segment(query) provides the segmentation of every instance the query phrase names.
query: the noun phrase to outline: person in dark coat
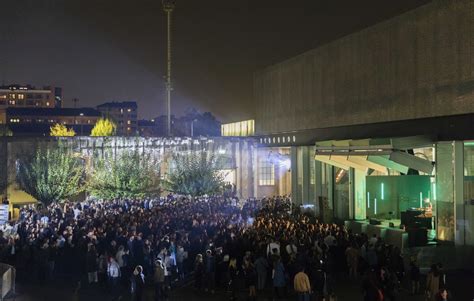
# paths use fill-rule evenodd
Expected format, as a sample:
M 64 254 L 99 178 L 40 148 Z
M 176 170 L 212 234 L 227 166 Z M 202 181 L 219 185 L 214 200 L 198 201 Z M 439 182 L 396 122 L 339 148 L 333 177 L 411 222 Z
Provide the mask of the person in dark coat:
M 228 280 L 229 278 L 228 287 L 229 292 L 230 290 L 231 295 L 230 300 L 236 300 L 237 298 L 237 288 L 238 290 L 237 283 L 238 279 L 239 271 L 237 268 L 237 261 L 235 258 L 231 258 L 229 262 L 228 271 Z
M 201 290 L 202 288 L 202 283 L 204 272 L 203 258 L 202 254 L 197 254 L 195 261 L 194 270 L 194 278 L 195 282 L 194 285 L 196 289 Z
M 252 262 L 250 258 L 245 258 L 244 260 L 243 267 L 243 271 L 246 285 L 249 290 L 248 300 L 256 300 L 256 287 L 257 277 L 255 267 Z
M 258 282 L 257 289 L 260 291 L 264 290 L 266 286 L 266 281 L 269 267 L 268 260 L 261 254 L 257 259 L 255 262 L 255 266 L 257 274 L 257 278 Z
M 140 265 L 135 268 L 131 280 L 132 296 L 132 300 L 135 301 L 142 301 L 143 296 L 143 292 L 145 284 L 143 270 L 143 269 Z
M 88 283 L 90 284 L 99 282 L 98 281 L 98 258 L 96 250 L 94 245 L 90 245 L 86 257 L 86 267 L 88 275 Z
M 205 290 L 207 291 L 209 290 L 212 294 L 214 293 L 215 283 L 215 277 L 216 265 L 215 258 L 212 254 L 212 250 L 207 250 L 206 253 L 206 257 L 204 263 L 204 267 L 206 282 L 207 285 Z

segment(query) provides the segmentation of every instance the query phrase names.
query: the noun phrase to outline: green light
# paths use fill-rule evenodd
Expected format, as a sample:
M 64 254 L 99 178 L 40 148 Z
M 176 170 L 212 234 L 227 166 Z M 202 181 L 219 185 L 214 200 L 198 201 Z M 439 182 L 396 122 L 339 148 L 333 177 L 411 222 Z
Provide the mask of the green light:
M 384 200 L 384 183 L 381 183 L 381 200 Z
M 420 208 L 424 207 L 422 206 L 423 198 L 423 194 L 424 193 L 420 192 L 420 204 L 419 208 Z
M 376 216 L 377 212 L 377 200 L 378 199 L 374 198 L 374 213 Z
M 432 191 L 433 199 L 435 202 L 437 198 L 436 191 L 436 182 L 433 182 L 432 185 Z
M 370 192 L 367 192 L 367 207 L 370 208 Z

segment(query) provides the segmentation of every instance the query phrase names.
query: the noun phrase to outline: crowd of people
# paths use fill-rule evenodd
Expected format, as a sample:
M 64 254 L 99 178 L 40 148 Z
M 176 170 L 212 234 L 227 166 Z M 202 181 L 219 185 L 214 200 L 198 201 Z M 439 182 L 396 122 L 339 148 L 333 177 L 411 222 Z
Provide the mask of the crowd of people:
M 288 197 L 277 197 L 240 201 L 232 196 L 193 198 L 170 195 L 159 199 L 68 202 L 41 207 L 27 206 L 21 209 L 19 220 L 3 226 L 0 236 L 0 260 L 14 265 L 20 278 L 33 275 L 38 282 L 45 282 L 61 274 L 73 275 L 80 284 L 82 279 L 92 285 L 99 285 L 109 290 L 111 297 L 118 298 L 128 289 L 137 301 L 141 300 L 146 287 L 153 284 L 155 300 L 165 300 L 172 288 L 191 279 L 196 290 L 212 294 L 218 289 L 227 291 L 230 300 L 235 300 L 244 287 L 248 300 L 256 300 L 258 295 L 271 291 L 274 299 L 295 295 L 300 300 L 330 300 L 334 298 L 336 279 L 344 279 L 344 275 L 361 281 L 365 301 L 398 300 L 400 284 L 406 273 L 403 258 L 399 249 L 384 243 L 380 238 L 354 234 L 342 226 L 321 223 L 312 215 L 295 208 Z M 446 278 L 438 264 L 429 275 L 427 288 L 430 300 L 447 300 Z M 419 293 L 420 273 L 416 261 L 412 260 L 408 274 L 413 284 L 413 294 Z

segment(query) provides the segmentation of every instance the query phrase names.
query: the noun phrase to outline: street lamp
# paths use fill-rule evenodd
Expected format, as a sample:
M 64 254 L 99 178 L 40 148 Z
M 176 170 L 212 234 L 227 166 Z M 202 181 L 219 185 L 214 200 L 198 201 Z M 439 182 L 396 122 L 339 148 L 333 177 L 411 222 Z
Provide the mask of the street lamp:
M 83 121 L 81 117 L 80 124 L 80 136 L 83 136 Z M 85 115 L 82 113 L 78 114 L 82 117 Z

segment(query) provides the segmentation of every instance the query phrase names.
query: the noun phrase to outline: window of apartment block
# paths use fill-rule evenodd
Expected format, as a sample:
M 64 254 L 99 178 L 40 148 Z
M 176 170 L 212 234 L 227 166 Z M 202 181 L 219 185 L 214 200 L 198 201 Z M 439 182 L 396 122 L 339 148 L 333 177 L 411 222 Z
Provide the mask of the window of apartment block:
M 259 185 L 262 186 L 266 186 L 275 185 L 275 171 L 274 164 L 271 163 L 267 157 L 268 156 L 262 156 L 259 160 L 258 168 L 259 174 Z

